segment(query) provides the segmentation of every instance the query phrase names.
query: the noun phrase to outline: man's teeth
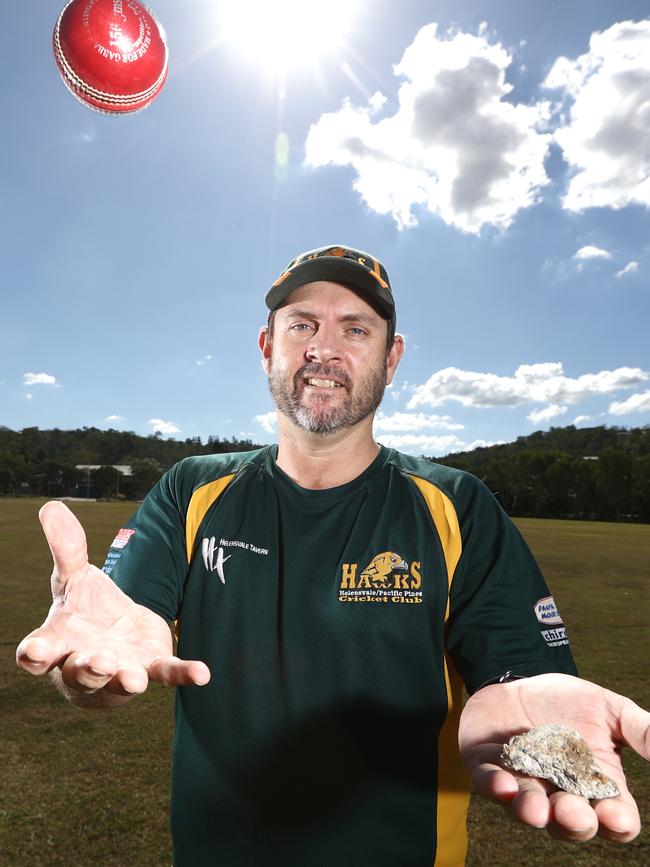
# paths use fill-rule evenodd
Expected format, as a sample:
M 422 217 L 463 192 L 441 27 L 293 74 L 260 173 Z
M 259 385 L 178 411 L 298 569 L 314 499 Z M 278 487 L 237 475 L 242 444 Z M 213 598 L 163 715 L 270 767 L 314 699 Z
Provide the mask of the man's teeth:
M 307 379 L 307 385 L 324 388 L 335 388 L 342 387 L 340 384 L 331 380 L 312 378 Z

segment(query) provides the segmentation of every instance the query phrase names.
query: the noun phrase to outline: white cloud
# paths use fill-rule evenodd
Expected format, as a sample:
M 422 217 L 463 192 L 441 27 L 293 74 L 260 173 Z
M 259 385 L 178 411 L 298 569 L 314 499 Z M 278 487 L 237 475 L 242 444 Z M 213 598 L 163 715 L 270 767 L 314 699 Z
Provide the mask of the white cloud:
M 46 373 L 34 373 L 28 372 L 23 375 L 23 385 L 28 386 L 39 384 L 56 386 L 57 385 L 56 377 Z
M 391 215 L 401 229 L 418 223 L 414 211 L 418 206 L 436 214 L 447 223 L 467 232 L 478 233 L 484 225 L 509 227 L 518 211 L 536 204 L 541 188 L 549 182 L 543 165 L 551 136 L 540 131 L 550 117 L 549 103 L 541 102 L 528 106 L 507 101 L 512 88 L 506 81 L 506 72 L 513 58 L 499 42 L 490 43 L 484 28 L 476 36 L 458 31 L 439 38 L 435 22 L 422 28 L 393 71 L 404 79 L 398 90 L 399 107 L 393 115 L 374 121 L 373 116 L 383 101 L 376 93 L 365 107 L 356 106 L 346 99 L 339 111 L 322 115 L 309 131 L 306 142 L 306 164 L 315 167 L 334 165 L 353 167 L 357 175 L 352 185 L 372 211 Z
M 71 139 L 73 143 L 80 144 L 89 144 L 93 142 L 97 139 L 97 133 L 94 129 L 90 129 L 85 131 L 71 135 Z
M 257 423 L 268 433 L 275 433 L 277 421 L 276 413 L 275 411 L 271 411 L 264 414 L 256 415 L 252 420 Z
M 576 378 L 567 377 L 564 373 L 562 363 L 551 362 L 519 366 L 513 376 L 500 376 L 496 374 L 462 370 L 452 367 L 437 371 L 425 383 L 414 388 L 414 393 L 407 405 L 408 410 L 423 406 L 436 407 L 452 399 L 466 406 L 480 407 L 517 406 L 528 403 L 537 403 L 561 405 L 578 403 L 590 396 L 612 393 L 622 389 L 637 387 L 650 378 L 650 374 L 638 368 L 623 367 L 612 371 L 584 374 Z
M 378 436 L 380 441 L 385 446 L 413 454 L 444 455 L 453 450 L 458 451 L 463 449 L 464 445 L 456 435 L 440 436 L 421 434 L 387 434 Z
M 196 365 L 198 366 L 202 366 L 211 361 L 213 357 L 210 353 L 201 359 L 196 360 Z
M 25 396 L 25 400 L 29 401 L 33 400 L 33 395 L 30 393 L 26 393 Z
M 109 415 L 105 420 L 110 422 L 113 421 L 123 421 L 124 419 L 125 418 L 119 415 Z
M 381 410 L 377 413 L 374 422 L 375 431 L 398 432 L 404 432 L 430 429 L 459 430 L 463 429 L 464 425 L 451 422 L 450 416 L 440 416 L 433 414 L 395 412 L 389 415 L 384 414 Z
M 170 434 L 182 432 L 180 428 L 174 423 L 170 421 L 166 421 L 159 419 L 150 419 L 148 423 L 152 426 L 152 432 L 159 432 L 162 434 Z
M 452 451 L 471 451 L 477 448 L 488 448 L 492 446 L 505 444 L 505 441 L 501 440 L 493 441 L 488 441 L 480 439 L 477 439 L 468 444 L 462 444 L 462 449 L 452 449 Z
M 584 423 L 592 420 L 592 416 L 588 415 L 579 415 L 573 420 L 572 424 L 576 425 Z
M 543 85 L 550 89 L 560 89 L 573 101 L 565 124 L 555 132 L 555 138 L 574 173 L 563 201 L 565 209 L 576 211 L 591 207 L 620 208 L 632 203 L 650 206 L 650 162 L 648 151 L 650 132 L 650 18 L 639 22 L 626 21 L 616 23 L 606 30 L 592 34 L 588 52 L 573 60 L 563 57 L 557 59 Z
M 531 411 L 527 417 L 531 421 L 536 424 L 549 421 L 567 412 L 567 407 L 552 404 L 542 409 Z
M 638 262 L 634 261 L 630 261 L 624 268 L 620 270 L 615 273 L 615 277 L 619 279 L 624 276 L 638 272 Z
M 502 444 L 502 441 L 490 442 L 483 440 L 475 440 L 470 443 L 466 443 L 454 435 L 440 436 L 421 434 L 384 434 L 378 438 L 383 445 L 411 454 L 434 456 L 442 456 L 453 452 L 470 451 L 479 447 L 487 447 L 498 444 Z
M 379 112 L 383 107 L 387 101 L 387 97 L 379 91 L 377 91 L 369 98 L 368 103 L 373 112 L 374 113 Z
M 623 415 L 635 412 L 650 412 L 650 390 L 644 392 L 631 395 L 628 399 L 622 402 L 613 402 L 609 407 L 609 413 L 615 415 Z
M 577 260 L 581 260 L 596 259 L 600 258 L 605 259 L 611 259 L 611 255 L 608 251 L 593 245 L 582 246 L 574 255 L 573 258 Z
M 406 379 L 399 382 L 396 379 L 388 385 L 385 393 L 391 397 L 395 401 L 401 401 L 406 395 L 412 391 L 412 386 Z M 408 343 L 409 351 L 412 347 Z

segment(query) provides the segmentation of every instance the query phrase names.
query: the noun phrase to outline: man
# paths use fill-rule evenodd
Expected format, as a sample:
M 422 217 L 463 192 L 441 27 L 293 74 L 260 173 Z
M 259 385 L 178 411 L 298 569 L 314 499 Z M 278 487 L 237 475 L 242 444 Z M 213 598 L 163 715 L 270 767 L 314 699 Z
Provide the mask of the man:
M 421 867 L 463 864 L 466 850 L 465 815 L 470 788 L 503 805 L 513 817 L 566 840 L 587 840 L 597 833 L 625 843 L 639 832 L 639 815 L 624 781 L 617 749 L 626 743 L 648 758 L 648 715 L 629 700 L 577 678 L 564 631 L 547 587 L 519 534 L 483 485 L 471 476 L 379 446 L 372 437 L 372 418 L 404 352 L 385 268 L 371 255 L 341 247 L 325 247 L 294 259 L 266 295 L 271 316 L 258 341 L 278 415 L 279 445 L 248 453 L 187 458 L 169 471 L 114 541 L 103 572 L 88 565 L 83 530 L 62 503 L 50 503 L 42 511 L 42 522 L 55 559 L 52 608 L 46 622 L 20 643 L 17 662 L 35 675 L 50 670 L 69 700 L 86 707 L 120 705 L 145 689 L 150 678 L 178 687 L 173 765 L 172 827 L 176 867 L 271 865 L 290 867 Z M 512 735 L 546 722 L 564 723 L 581 731 L 623 794 L 592 804 L 531 778 L 518 778 L 498 766 L 499 746 Z M 174 656 L 168 624 L 175 620 L 179 635 L 178 656 Z M 462 710 L 462 680 L 472 696 Z

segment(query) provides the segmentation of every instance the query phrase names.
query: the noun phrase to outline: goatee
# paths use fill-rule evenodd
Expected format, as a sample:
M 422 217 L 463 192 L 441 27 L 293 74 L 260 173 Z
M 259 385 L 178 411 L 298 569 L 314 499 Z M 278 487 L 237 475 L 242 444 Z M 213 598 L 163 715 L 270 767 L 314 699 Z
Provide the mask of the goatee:
M 386 387 L 387 367 L 386 357 L 380 368 L 370 373 L 357 384 L 353 384 L 345 371 L 337 367 L 311 363 L 303 365 L 292 378 L 274 365 L 271 357 L 268 376 L 269 388 L 277 409 L 304 431 L 324 435 L 332 434 L 355 425 L 376 411 L 380 404 Z M 322 388 L 322 394 L 314 393 L 308 406 L 301 403 L 306 378 L 333 379 L 346 391 L 344 400 L 336 399 L 336 405 L 331 405 L 332 392 L 339 389 Z

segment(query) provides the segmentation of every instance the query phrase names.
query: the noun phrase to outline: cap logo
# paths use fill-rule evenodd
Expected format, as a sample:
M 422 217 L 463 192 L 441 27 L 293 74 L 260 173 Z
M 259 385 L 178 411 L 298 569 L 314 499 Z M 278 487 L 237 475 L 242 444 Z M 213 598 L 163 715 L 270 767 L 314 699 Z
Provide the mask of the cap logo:
M 366 257 L 358 255 L 358 251 L 340 247 L 332 247 L 317 251 L 298 257 L 292 261 L 288 267 L 273 284 L 274 287 L 280 285 L 284 280 L 288 278 L 294 268 L 304 262 L 324 257 L 334 257 L 347 258 L 353 260 L 363 266 L 368 272 L 380 285 L 383 289 L 389 289 L 389 284 L 381 276 L 380 265 L 378 261 L 371 256 L 372 268 L 366 263 Z
M 281 274 L 279 278 L 273 283 L 273 287 L 275 287 L 279 285 L 290 276 L 291 272 L 291 269 L 287 269 L 286 271 Z
M 388 288 L 388 283 L 381 278 L 379 271 L 379 266 L 377 261 L 373 260 L 374 265 L 373 270 L 369 272 L 380 284 L 384 288 Z

